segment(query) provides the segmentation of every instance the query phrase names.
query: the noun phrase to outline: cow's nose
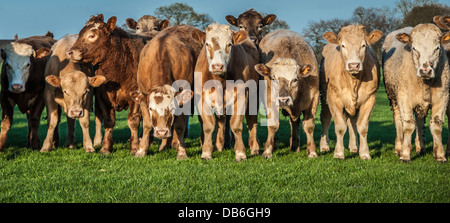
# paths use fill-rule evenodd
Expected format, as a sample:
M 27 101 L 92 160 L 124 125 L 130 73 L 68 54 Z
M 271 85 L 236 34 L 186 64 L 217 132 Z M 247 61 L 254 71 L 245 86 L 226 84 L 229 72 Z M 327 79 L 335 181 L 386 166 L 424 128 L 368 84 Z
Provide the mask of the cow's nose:
M 278 99 L 280 106 L 285 106 L 290 104 L 290 102 L 291 98 L 288 96 L 286 97 L 278 97 Z
M 18 84 L 13 84 L 12 83 L 11 88 L 13 91 L 18 91 L 22 90 L 23 86 L 24 85 Z
M 359 70 L 360 68 L 360 63 L 348 63 L 348 69 L 351 70 Z
M 83 116 L 83 110 L 80 108 L 74 108 L 70 110 L 70 116 L 73 118 L 78 118 Z
M 157 132 L 156 133 L 157 137 L 161 138 L 165 138 L 169 136 L 169 130 L 167 129 L 159 129 L 155 131 Z
M 213 64 L 212 67 L 213 71 L 217 72 L 221 72 L 224 71 L 224 65 L 222 64 Z

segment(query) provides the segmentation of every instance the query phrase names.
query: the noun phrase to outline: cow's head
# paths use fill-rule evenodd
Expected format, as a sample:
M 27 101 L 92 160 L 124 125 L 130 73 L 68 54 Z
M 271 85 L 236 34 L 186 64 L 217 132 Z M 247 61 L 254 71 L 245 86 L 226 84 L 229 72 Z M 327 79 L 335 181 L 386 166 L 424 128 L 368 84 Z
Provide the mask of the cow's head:
M 280 108 L 292 106 L 297 97 L 299 84 L 302 79 L 310 75 L 312 69 L 312 65 L 308 64 L 304 65 L 299 65 L 294 59 L 288 58 L 277 58 L 270 66 L 263 64 L 259 64 L 255 65 L 255 70 L 261 75 L 271 80 L 277 81 L 278 85 L 279 95 L 277 99 Z
M 342 28 L 338 35 L 332 32 L 327 32 L 322 35 L 328 43 L 337 44 L 341 55 L 345 64 L 345 69 L 353 75 L 357 75 L 361 71 L 363 70 L 363 65 L 365 58 L 367 47 L 372 44 L 376 43 L 382 36 L 384 33 L 378 30 L 373 31 L 369 34 L 366 33 L 364 26 L 360 25 L 350 25 Z
M 106 79 L 104 76 L 98 75 L 91 77 L 86 76 L 86 74 L 80 71 L 71 71 L 60 77 L 53 75 L 48 75 L 46 78 L 46 82 L 52 86 L 58 88 L 60 88 L 63 93 L 65 105 L 65 112 L 67 116 L 74 119 L 76 118 L 80 118 L 84 116 L 84 108 L 90 105 L 87 105 L 88 99 L 92 95 L 91 91 L 91 87 L 97 87 L 104 83 Z
M 140 18 L 137 22 L 133 19 L 131 18 L 127 18 L 126 21 L 127 26 L 131 29 L 135 30 L 136 34 L 140 34 L 153 31 L 160 31 L 169 26 L 170 22 L 171 21 L 167 20 L 158 21 L 158 19 L 152 16 L 148 15 L 144 15 L 144 16 Z
M 13 42 L 7 45 L 6 45 L 5 49 L 1 49 L 1 56 L 4 61 L 4 65 L 9 83 L 8 90 L 14 93 L 20 93 L 25 91 L 26 86 L 30 73 L 38 60 L 44 60 L 51 54 L 51 50 L 47 48 L 41 48 L 37 50 L 34 50 L 31 45 L 15 42 Z
M 138 103 L 143 107 L 147 107 L 149 111 L 150 115 L 150 119 L 154 130 L 154 136 L 158 138 L 167 138 L 172 136 L 171 129 L 175 118 L 175 114 L 176 104 L 179 108 L 184 104 L 188 103 L 191 99 L 193 95 L 193 91 L 189 90 L 183 90 L 175 93 L 175 89 L 169 85 L 163 85 L 152 89 L 147 93 L 136 91 L 130 92 L 130 96 Z
M 99 14 L 98 16 L 92 16 L 79 33 L 78 38 L 74 44 L 67 52 L 67 56 L 70 60 L 74 62 L 91 63 L 95 65 L 99 59 L 105 57 L 108 53 L 103 49 L 107 49 L 107 44 L 110 37 L 111 32 L 116 28 L 116 24 L 117 18 L 113 15 L 105 24 L 103 21 L 103 15 Z
M 412 53 L 413 60 L 415 67 L 417 70 L 416 74 L 419 77 L 426 79 L 435 78 L 435 70 L 439 60 L 439 58 L 444 51 L 442 45 L 445 44 L 450 43 L 450 33 L 446 33 L 442 34 L 438 27 L 433 24 L 419 24 L 411 30 L 411 34 L 403 33 L 396 34 L 396 38 L 401 42 L 410 46 Z
M 205 46 L 207 59 L 209 66 L 209 71 L 216 75 L 223 75 L 227 71 L 228 65 L 230 61 L 231 55 L 231 50 L 233 45 L 241 44 L 248 36 L 247 32 L 243 31 L 239 31 L 237 32 L 233 31 L 229 25 L 212 24 L 207 27 L 205 31 L 206 35 L 205 40 Z
M 264 17 L 254 9 L 250 9 L 240 15 L 239 15 L 237 19 L 233 15 L 228 15 L 225 17 L 229 24 L 237 27 L 241 30 L 248 32 L 249 37 L 252 41 L 258 45 L 262 38 L 262 30 L 263 26 L 269 25 L 275 21 L 277 15 L 271 14 Z

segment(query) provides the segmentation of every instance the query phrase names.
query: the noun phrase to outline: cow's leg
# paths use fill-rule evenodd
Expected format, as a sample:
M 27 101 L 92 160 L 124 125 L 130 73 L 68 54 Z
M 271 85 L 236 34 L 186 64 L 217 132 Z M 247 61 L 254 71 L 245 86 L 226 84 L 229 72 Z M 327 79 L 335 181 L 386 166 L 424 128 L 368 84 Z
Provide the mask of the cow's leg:
M 334 120 L 335 125 L 336 143 L 334 155 L 334 158 L 343 159 L 345 159 L 344 152 L 344 136 L 347 130 L 347 126 L 346 117 L 343 112 L 343 107 L 337 106 L 338 102 L 336 101 L 335 100 L 336 105 L 330 106 L 330 111 Z
M 95 108 L 94 107 L 95 117 L 95 131 L 94 142 L 94 146 L 100 146 L 102 143 L 102 125 L 103 119 L 99 100 L 96 93 L 94 104 Z
M 290 145 L 290 150 L 293 151 L 300 152 L 299 137 L 299 127 L 300 121 L 301 121 L 299 117 L 296 118 L 298 119 L 294 121 L 291 116 L 290 119 L 290 126 L 291 130 Z
M 376 99 L 376 95 L 374 93 L 360 108 L 358 116 L 358 119 L 356 124 L 359 135 L 360 141 L 359 152 L 360 158 L 364 160 L 369 159 L 371 158 L 367 141 L 367 136 L 368 132 L 370 115 L 371 115 L 375 104 Z
M 416 132 L 415 143 L 416 153 L 418 154 L 422 154 L 420 153 L 425 152 L 425 140 L 424 129 L 425 119 L 423 118 L 416 117 Z
M 130 154 L 134 155 L 137 151 L 139 146 L 139 132 L 138 134 L 140 123 L 141 117 L 141 113 L 139 112 L 140 108 L 140 104 L 132 102 L 134 103 L 131 103 L 130 108 L 128 115 L 128 125 L 130 129 L 131 133 L 130 142 Z
M 447 147 L 446 151 L 446 155 L 447 157 L 450 156 L 450 130 L 448 133 Z M 447 116 L 448 124 L 448 129 L 450 129 L 450 103 L 448 103 L 446 112 Z
M 315 115 L 314 117 L 315 111 L 313 114 L 312 110 L 307 110 L 303 112 L 303 118 L 302 127 L 306 135 L 307 145 L 307 154 L 309 158 L 314 158 L 318 156 L 316 150 L 316 146 L 314 140 L 314 135 L 313 137 L 315 125 L 314 120 Z
M 90 116 L 90 110 L 89 108 L 85 108 L 84 111 L 84 116 L 80 118 L 79 117 L 79 122 L 82 129 L 83 139 L 83 146 L 85 150 L 85 152 L 90 153 L 95 152 L 92 142 L 89 132 Z
M 235 158 L 237 162 L 239 162 L 247 158 L 245 152 L 245 148 L 242 137 L 243 125 L 243 115 L 235 114 L 234 113 L 231 117 L 230 122 L 230 127 L 234 135 L 235 141 L 234 147 L 235 153 Z
M 58 129 L 59 113 L 58 104 L 50 97 L 46 95 L 45 100 L 46 100 L 47 114 L 47 128 L 48 128 L 46 137 L 41 148 L 40 152 L 47 152 L 51 150 L 53 148 L 54 144 L 54 136 L 55 136 Z
M 225 141 L 225 136 L 226 126 L 225 128 L 226 122 L 226 115 L 220 115 L 216 116 L 217 127 L 215 145 L 216 149 L 220 152 L 222 152 L 224 147 Z
M 206 114 L 203 110 L 201 118 L 202 120 L 203 136 L 202 153 L 201 158 L 204 159 L 212 159 L 213 146 L 212 141 L 212 135 L 215 128 L 215 119 L 214 115 L 212 115 Z
M 395 102 L 391 101 L 393 112 L 394 123 L 395 125 L 396 130 L 395 149 L 395 153 L 398 157 L 399 156 L 401 155 L 403 139 L 403 126 L 402 119 L 400 113 L 399 107 Z
M 332 116 L 328 105 L 326 101 L 322 100 L 321 104 L 321 108 L 320 119 L 322 127 L 321 131 L 320 148 L 320 152 L 326 152 L 330 151 L 329 142 L 329 127 L 331 123 L 331 120 Z
M 400 105 L 399 104 L 399 109 L 401 113 L 402 122 L 403 134 L 402 151 L 401 149 L 400 160 L 403 161 L 410 161 L 411 151 L 411 136 L 415 129 L 415 124 L 416 122 L 413 113 L 412 109 L 406 106 Z
M 177 150 L 177 160 L 181 160 L 186 159 L 188 158 L 184 141 L 185 131 L 187 128 L 186 123 L 189 116 L 185 115 L 181 114 L 183 115 L 176 116 L 174 122 L 174 127 L 173 144 Z
M 264 146 L 264 152 L 262 153 L 262 157 L 267 158 L 271 158 L 274 150 L 276 148 L 275 137 L 277 132 L 279 128 L 279 120 L 273 125 L 267 126 L 268 132 L 267 139 Z
M 59 127 L 61 120 L 62 111 L 61 106 L 58 106 L 58 117 L 57 117 L 58 119 L 53 136 L 53 140 L 52 145 L 53 145 L 52 149 L 53 148 L 59 147 L 60 134 L 59 133 Z
M 113 129 L 115 125 L 115 112 L 113 108 L 109 107 L 110 108 L 105 108 L 106 113 L 104 115 L 103 113 L 105 131 L 103 139 L 102 147 L 100 151 L 100 153 L 107 155 L 111 153 L 113 148 Z
M 45 106 L 44 100 L 36 100 L 35 103 L 30 111 L 30 113 L 27 113 L 27 117 L 29 114 L 29 120 L 28 118 L 30 133 L 30 138 L 31 148 L 35 150 L 39 150 L 40 148 L 40 141 L 38 131 L 39 128 L 41 115 L 43 110 Z M 39 98 L 43 98 L 44 94 L 43 93 L 37 96 Z
M 0 138 L 0 151 L 1 153 L 4 149 L 6 142 L 8 133 L 12 125 L 13 121 L 14 107 L 14 103 L 11 103 L 7 98 L 1 97 L 1 101 L 2 115 L 1 127 Z
M 75 134 L 75 119 L 69 118 L 67 115 L 67 138 L 66 147 L 70 148 L 68 149 L 72 149 L 74 148 Z
M 146 106 L 140 106 L 141 110 L 142 117 L 143 123 L 143 130 L 142 137 L 139 143 L 139 147 L 136 153 L 135 154 L 136 157 L 142 157 L 146 155 L 149 147 L 150 141 L 152 138 L 152 128 L 153 128 L 151 119 L 149 111 Z
M 350 116 L 347 120 L 348 127 L 349 131 L 349 149 L 352 154 L 356 154 L 358 151 L 358 147 L 357 128 L 357 124 L 358 116 L 355 114 L 354 116 Z
M 443 125 L 445 118 L 445 113 L 447 106 L 448 98 L 442 97 L 437 97 L 437 99 L 433 100 L 432 103 L 430 123 L 430 131 L 433 138 L 433 153 L 434 157 L 437 162 L 445 162 L 447 161 L 444 150 L 442 142 L 442 131 Z
M 258 155 L 260 146 L 257 134 L 257 125 L 258 127 L 257 115 L 246 115 L 246 119 L 249 137 L 248 140 L 249 148 L 250 146 L 251 155 Z

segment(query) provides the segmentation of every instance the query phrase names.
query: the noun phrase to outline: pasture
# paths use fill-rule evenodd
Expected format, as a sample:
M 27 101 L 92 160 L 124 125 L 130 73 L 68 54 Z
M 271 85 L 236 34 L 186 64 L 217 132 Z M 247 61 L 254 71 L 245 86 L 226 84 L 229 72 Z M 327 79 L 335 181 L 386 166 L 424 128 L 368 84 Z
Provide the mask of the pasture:
M 13 126 L 9 134 L 5 151 L 0 154 L 0 203 L 45 202 L 69 203 L 73 202 L 130 203 L 139 202 L 162 203 L 190 203 L 194 202 L 219 203 L 278 203 L 333 202 L 418 203 L 427 202 L 450 203 L 450 167 L 448 163 L 437 163 L 433 157 L 431 136 L 428 129 L 428 118 L 426 126 L 426 153 L 421 155 L 415 154 L 414 149 L 409 163 L 400 162 L 394 151 L 395 130 L 391 111 L 384 87 L 381 81 L 377 96 L 377 102 L 370 120 L 368 139 L 372 160 L 362 160 L 345 149 L 345 160 L 333 159 L 335 137 L 332 123 L 330 130 L 330 140 L 331 152 L 324 153 L 318 152 L 319 158 L 309 159 L 306 153 L 305 134 L 300 130 L 301 152 L 297 153 L 289 151 L 289 136 L 290 128 L 288 119 L 282 117 L 278 134 L 279 140 L 278 148 L 271 159 L 266 159 L 259 156 L 251 156 L 247 147 L 248 159 L 239 163 L 235 162 L 234 151 L 226 148 L 223 152 L 214 151 L 212 160 L 201 160 L 200 129 L 197 117 L 190 118 L 190 136 L 186 141 L 189 159 L 180 161 L 176 160 L 176 152 L 173 148 L 158 152 L 159 140 L 151 146 L 147 156 L 139 158 L 129 155 L 129 141 L 130 132 L 126 121 L 128 112 L 117 113 L 117 122 L 114 133 L 114 143 L 113 152 L 109 155 L 98 154 L 99 148 L 95 148 L 98 153 L 86 153 L 82 147 L 81 128 L 76 121 L 76 147 L 72 150 L 65 147 L 67 122 L 64 114 L 60 127 L 61 140 L 60 146 L 47 153 L 42 153 L 25 148 L 27 127 L 26 116 L 15 110 Z M 319 120 L 320 106 L 315 121 L 314 137 L 317 148 L 319 144 L 321 126 Z M 267 135 L 266 127 L 258 126 L 258 136 L 262 147 Z M 46 133 L 46 120 L 42 119 L 39 131 L 41 145 Z M 445 121 L 443 136 L 445 146 L 448 133 L 448 127 Z M 91 138 L 94 134 L 94 116 L 91 112 Z M 345 137 L 345 146 L 348 146 L 348 133 Z M 244 138 L 246 143 L 248 134 L 245 129 Z M 45 109 L 42 116 L 46 116 Z

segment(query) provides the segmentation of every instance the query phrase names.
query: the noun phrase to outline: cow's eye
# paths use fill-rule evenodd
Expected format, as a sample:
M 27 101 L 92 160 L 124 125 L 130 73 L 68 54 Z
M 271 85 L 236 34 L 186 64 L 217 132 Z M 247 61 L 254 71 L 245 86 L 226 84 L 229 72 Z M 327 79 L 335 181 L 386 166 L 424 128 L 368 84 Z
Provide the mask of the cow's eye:
M 157 27 L 153 27 L 153 30 L 157 31 L 159 29 Z
M 89 91 L 89 89 L 86 89 L 84 93 L 85 94 L 87 94 Z
M 209 43 L 205 43 L 205 44 L 208 48 L 210 45 Z
M 64 92 L 62 93 L 67 94 L 67 91 L 65 90 L 62 91 Z
M 28 68 L 30 65 L 30 63 L 27 63 L 25 66 L 25 68 Z
M 91 39 L 95 38 L 95 36 L 96 35 L 92 34 L 87 37 Z
M 232 45 L 233 44 L 229 43 L 228 42 L 227 47 L 231 47 Z
M 259 24 L 258 27 L 260 29 L 262 29 L 263 25 L 261 24 Z
M 436 51 L 440 50 L 440 49 L 439 45 L 435 50 Z
M 245 27 L 243 25 L 239 25 L 239 29 L 244 29 Z
M 140 28 L 141 27 L 136 27 L 136 30 L 139 30 Z
M 345 48 L 345 44 L 344 46 L 342 43 L 341 48 Z
M 365 48 L 366 46 L 366 44 L 364 44 L 363 43 L 362 48 Z

